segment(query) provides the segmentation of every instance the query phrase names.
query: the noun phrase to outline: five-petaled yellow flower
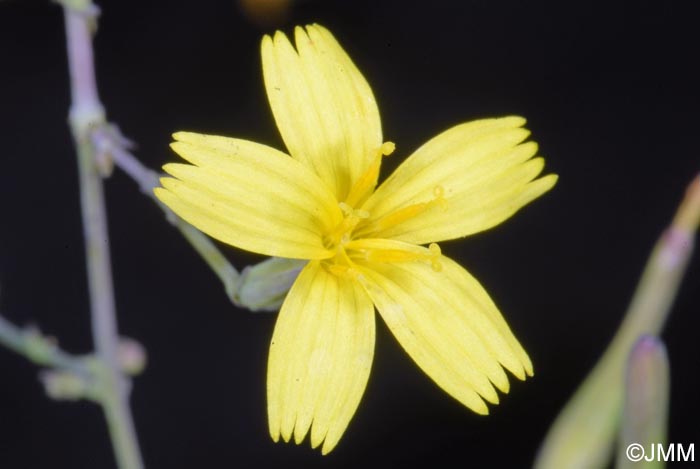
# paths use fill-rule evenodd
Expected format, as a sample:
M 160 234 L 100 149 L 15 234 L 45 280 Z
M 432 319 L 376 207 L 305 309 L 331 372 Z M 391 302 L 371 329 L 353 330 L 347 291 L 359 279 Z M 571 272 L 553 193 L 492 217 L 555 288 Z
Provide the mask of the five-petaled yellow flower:
M 271 343 L 267 379 L 269 429 L 273 439 L 302 441 L 310 430 L 313 448 L 321 444 L 324 455 L 335 447 L 356 410 L 369 378 L 375 340 L 375 307 L 408 355 L 445 391 L 478 414 L 488 414 L 486 403 L 499 403 L 496 388 L 507 394 L 510 386 L 503 367 L 521 380 L 533 373 L 531 362 L 487 293 L 473 277 L 458 264 L 442 255 L 436 242 L 460 238 L 495 226 L 556 184 L 555 174 L 536 179 L 544 167 L 534 142 L 523 142 L 529 135 L 520 116 L 479 120 L 451 127 L 416 150 L 376 189 L 382 157 L 392 152 L 395 144 L 383 141 L 378 108 L 368 83 L 329 31 L 317 24 L 295 30 L 296 50 L 282 32 L 262 38 L 262 58 L 265 86 L 275 119 L 290 155 L 246 140 L 179 132 L 171 148 L 192 164 L 168 164 L 163 168 L 174 178 L 164 178 L 155 195 L 178 215 L 217 240 L 259 254 L 308 260 L 281 307 Z

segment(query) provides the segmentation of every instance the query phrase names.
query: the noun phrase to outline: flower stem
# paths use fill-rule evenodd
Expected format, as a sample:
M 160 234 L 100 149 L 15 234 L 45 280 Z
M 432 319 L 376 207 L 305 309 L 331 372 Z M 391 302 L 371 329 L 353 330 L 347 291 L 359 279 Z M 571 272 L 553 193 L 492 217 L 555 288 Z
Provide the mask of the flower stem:
M 235 302 L 241 281 L 240 274 L 211 240 L 204 234 L 176 215 L 166 206 L 155 197 L 153 189 L 159 185 L 159 174 L 143 165 L 139 160 L 122 146 L 109 141 L 113 139 L 114 133 L 103 133 L 95 132 L 94 141 L 97 147 L 109 152 L 113 162 L 138 184 L 142 192 L 154 201 L 163 211 L 168 221 L 176 227 L 222 282 L 228 298 Z
M 21 329 L 8 321 L 0 314 L 0 344 L 15 352 L 24 356 L 36 364 L 43 366 L 48 366 L 59 369 L 68 370 L 80 376 L 85 376 L 89 375 L 89 371 L 85 367 L 84 362 L 78 357 L 69 354 L 60 349 L 48 338 L 41 335 L 38 330 L 31 328 Z
M 109 239 L 102 181 L 96 164 L 94 147 L 90 139 L 91 129 L 104 124 L 104 111 L 97 94 L 93 64 L 92 37 L 90 29 L 90 11 L 64 7 L 68 57 L 72 95 L 72 101 L 69 118 L 78 156 L 79 177 L 92 324 L 92 333 L 101 372 L 100 400 L 105 414 L 119 467 L 125 469 L 138 469 L 143 467 L 133 422 L 128 403 L 128 382 L 120 370 L 118 362 L 118 339 L 109 247 Z

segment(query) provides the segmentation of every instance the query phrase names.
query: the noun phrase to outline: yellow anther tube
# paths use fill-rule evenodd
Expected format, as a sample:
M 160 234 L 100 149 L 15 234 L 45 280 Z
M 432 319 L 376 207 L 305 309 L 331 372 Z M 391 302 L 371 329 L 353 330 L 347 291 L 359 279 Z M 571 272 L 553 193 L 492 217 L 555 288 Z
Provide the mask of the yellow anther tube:
M 324 238 L 325 245 L 329 248 L 334 248 L 350 241 L 350 234 L 360 221 L 369 217 L 369 212 L 362 210 L 354 210 L 351 206 L 344 202 L 340 202 L 339 207 L 345 216 L 341 222 L 329 233 Z
M 356 182 L 350 191 L 344 203 L 352 207 L 356 207 L 366 199 L 373 191 L 377 181 L 381 164 L 382 157 L 390 155 L 395 149 L 395 144 L 392 142 L 384 142 L 379 149 L 375 158 L 372 163 L 361 177 Z
M 409 205 L 394 211 L 368 225 L 362 227 L 363 232 L 381 231 L 390 228 L 414 217 L 433 207 L 437 206 L 446 211 L 448 203 L 444 196 L 444 188 L 438 184 L 433 191 L 434 199 L 430 201 Z
M 407 245 L 405 249 L 398 247 L 389 249 L 377 248 L 373 241 L 360 239 L 349 243 L 345 246 L 348 251 L 349 256 L 372 262 L 387 263 L 393 263 L 417 261 L 422 261 L 429 262 L 432 268 L 437 272 L 442 271 L 442 266 L 440 262 L 441 254 L 441 248 L 435 243 L 431 243 L 427 249 L 422 247 L 411 245 Z

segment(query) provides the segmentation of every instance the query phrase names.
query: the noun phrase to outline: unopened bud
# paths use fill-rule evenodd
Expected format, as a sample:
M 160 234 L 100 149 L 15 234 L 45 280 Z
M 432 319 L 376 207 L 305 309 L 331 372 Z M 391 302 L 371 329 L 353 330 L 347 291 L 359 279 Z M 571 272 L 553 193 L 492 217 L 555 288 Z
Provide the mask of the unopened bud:
M 241 275 L 241 284 L 233 299 L 236 304 L 247 308 L 253 311 L 278 311 L 288 291 L 307 261 L 273 257 L 256 265 L 247 267 L 243 271 Z
M 622 469 L 635 467 L 638 462 L 630 460 L 626 451 L 630 444 L 638 444 L 645 448 L 655 444 L 665 444 L 667 439 L 667 428 L 670 386 L 669 362 L 665 346 L 659 338 L 649 335 L 644 335 L 638 339 L 630 354 L 626 368 L 623 412 L 616 467 Z M 649 465 L 644 467 L 663 467 L 663 464 Z
M 120 366 L 123 372 L 129 375 L 139 375 L 145 368 L 147 360 L 147 355 L 144 347 L 138 342 L 133 339 L 121 336 L 118 351 L 118 357 Z
M 84 378 L 70 371 L 58 370 L 48 370 L 40 373 L 39 378 L 44 385 L 45 391 L 49 398 L 56 400 L 68 400 L 72 401 L 87 397 L 89 390 L 89 385 Z

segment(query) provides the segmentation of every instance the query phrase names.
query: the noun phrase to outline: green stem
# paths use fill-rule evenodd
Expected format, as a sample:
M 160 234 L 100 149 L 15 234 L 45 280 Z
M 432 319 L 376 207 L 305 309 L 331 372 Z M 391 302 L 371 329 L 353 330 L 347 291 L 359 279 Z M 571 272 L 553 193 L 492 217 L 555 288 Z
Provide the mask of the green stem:
M 234 302 L 240 287 L 240 274 L 213 242 L 207 236 L 179 217 L 155 197 L 153 189 L 159 185 L 159 174 L 142 164 L 137 158 L 124 148 L 124 144 L 118 140 L 123 140 L 115 129 L 98 129 L 93 134 L 93 142 L 99 152 L 109 153 L 112 161 L 138 184 L 142 192 L 154 201 L 163 211 L 168 221 L 176 227 L 222 282 L 227 295 Z
M 8 321 L 0 314 L 0 344 L 17 353 L 26 357 L 31 361 L 39 365 L 68 370 L 80 376 L 87 378 L 90 373 L 85 367 L 84 361 L 81 358 L 70 355 L 60 349 L 50 340 L 40 334 L 37 330 L 29 329 L 22 330 Z

